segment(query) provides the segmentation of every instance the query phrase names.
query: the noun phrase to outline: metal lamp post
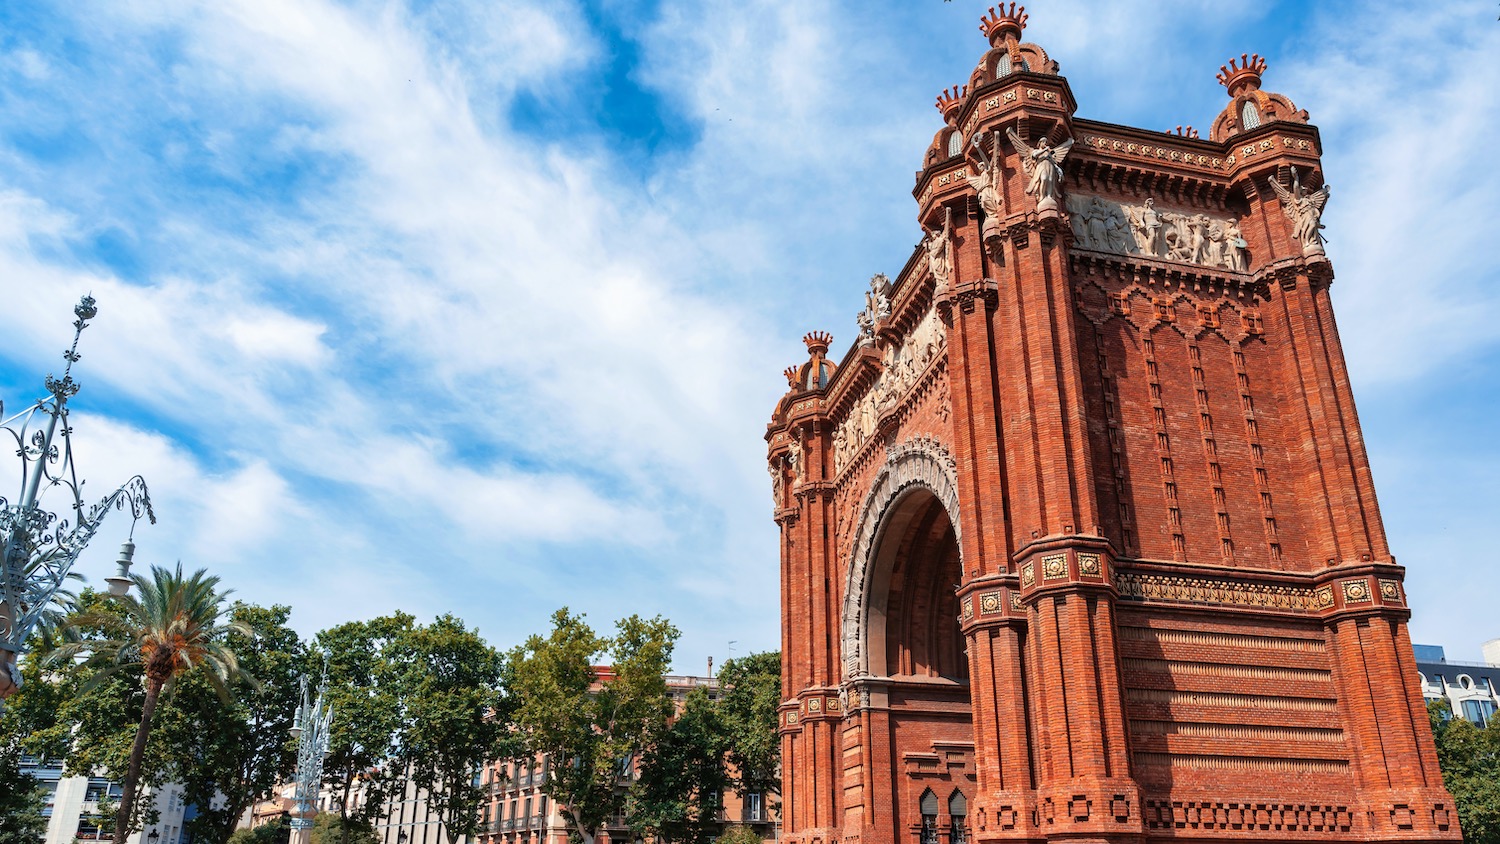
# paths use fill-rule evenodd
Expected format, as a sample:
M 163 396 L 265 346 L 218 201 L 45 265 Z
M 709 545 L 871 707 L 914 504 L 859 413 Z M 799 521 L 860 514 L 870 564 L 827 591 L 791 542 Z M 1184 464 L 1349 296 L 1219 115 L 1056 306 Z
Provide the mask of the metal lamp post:
M 134 524 L 143 514 L 154 524 L 156 520 L 144 480 L 138 474 L 94 505 L 85 505 L 73 458 L 67 401 L 79 391 L 79 384 L 71 378 L 71 368 L 81 357 L 77 350 L 80 335 L 97 312 L 94 298 L 85 295 L 75 308 L 73 345 L 63 354 L 67 365 L 61 380 L 48 375 L 44 383 L 48 394 L 17 414 L 0 419 L 0 429 L 15 439 L 17 456 L 21 458 L 20 491 L 14 503 L 0 496 L 0 615 L 0 701 L 17 691 L 21 681 L 16 661 L 27 638 L 51 610 L 53 602 L 76 561 L 110 510 L 129 508 Z M 132 541 L 123 545 L 116 575 L 107 579 L 111 594 L 124 595 L 131 582 L 128 575 L 134 549 Z M 40 507 L 41 496 L 54 487 L 61 487 L 74 514 L 67 519 Z M 5 416 L 0 402 L 0 418 Z
M 292 834 L 290 844 L 308 844 L 321 783 L 323 761 L 328 749 L 333 711 L 325 699 L 326 683 L 326 666 L 323 678 L 320 683 L 315 700 L 309 699 L 309 681 L 306 675 L 301 677 L 302 699 L 294 718 L 291 734 L 298 742 L 298 760 L 294 801 L 294 815 L 290 823 Z

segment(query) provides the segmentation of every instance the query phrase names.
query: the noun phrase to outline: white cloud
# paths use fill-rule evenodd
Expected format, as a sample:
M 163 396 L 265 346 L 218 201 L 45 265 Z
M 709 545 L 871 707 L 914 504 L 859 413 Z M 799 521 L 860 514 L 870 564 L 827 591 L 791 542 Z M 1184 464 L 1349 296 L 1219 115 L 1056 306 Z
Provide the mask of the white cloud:
M 596 136 L 534 139 L 507 112 L 519 92 L 588 109 L 573 78 L 605 58 L 594 7 L 539 2 L 438 4 L 415 12 L 387 3 L 169 1 L 101 6 L 74 23 L 87 43 L 108 53 L 121 78 L 56 83 L 92 91 L 70 118 L 101 146 L 84 165 L 0 159 L 16 185 L 35 167 L 57 182 L 0 192 L 0 281 L 10 294 L 0 325 L 28 367 L 52 363 L 72 300 L 93 289 L 103 310 L 85 340 L 85 388 L 133 422 L 79 426 L 80 438 L 104 437 L 92 478 L 138 466 L 175 516 L 151 540 L 221 567 L 247 598 L 296 601 L 304 628 L 391 609 L 460 611 L 503 642 L 527 631 L 563 600 L 604 619 L 635 609 L 672 614 L 699 642 L 683 652 L 694 659 L 726 639 L 775 646 L 777 555 L 763 467 L 763 425 L 807 329 L 827 327 L 847 343 L 865 277 L 898 270 L 918 236 L 907 188 L 938 121 L 931 97 L 966 76 L 983 50 L 972 9 L 939 3 L 892 6 L 871 18 L 859 4 L 716 2 L 669 5 L 642 26 L 637 81 L 687 114 L 697 138 L 632 171 Z M 1443 109 L 1476 94 L 1485 43 L 1458 50 L 1430 100 L 1405 96 L 1399 120 L 1370 118 L 1403 70 L 1382 67 L 1381 33 L 1355 34 L 1282 61 L 1266 84 L 1292 94 L 1323 125 L 1336 192 L 1329 216 L 1346 347 L 1363 380 L 1411 378 L 1488 340 L 1478 326 L 1490 305 L 1461 255 L 1479 255 L 1490 174 L 1475 178 L 1422 145 L 1440 131 L 1447 152 L 1473 157 L 1495 102 L 1464 117 Z M 1117 5 L 1099 15 L 1037 9 L 1032 31 L 1071 76 L 1085 115 L 1173 123 L 1206 122 L 1224 100 L 1211 75 L 1262 12 L 1181 3 Z M 149 255 L 150 278 L 117 278 L 88 255 L 88 240 L 114 225 Z M 1377 307 L 1420 276 L 1442 275 L 1425 296 L 1401 298 L 1404 321 L 1386 345 Z M 1388 228 L 1463 247 L 1408 257 Z M 1452 33 L 1412 22 L 1413 39 L 1443 42 Z M 1443 218 L 1423 187 L 1435 183 L 1452 199 Z M 1373 206 L 1388 210 L 1380 226 L 1357 216 Z

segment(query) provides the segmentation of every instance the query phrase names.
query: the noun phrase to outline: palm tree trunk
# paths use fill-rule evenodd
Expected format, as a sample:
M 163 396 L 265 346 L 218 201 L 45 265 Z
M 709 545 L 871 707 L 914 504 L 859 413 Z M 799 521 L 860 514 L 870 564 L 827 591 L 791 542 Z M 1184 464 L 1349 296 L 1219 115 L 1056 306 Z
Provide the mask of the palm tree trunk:
M 154 711 L 164 682 L 148 678 L 148 682 L 141 720 L 139 724 L 129 760 L 128 770 L 122 786 L 122 796 L 117 814 L 114 839 L 115 844 L 124 844 L 131 823 L 140 773 Z

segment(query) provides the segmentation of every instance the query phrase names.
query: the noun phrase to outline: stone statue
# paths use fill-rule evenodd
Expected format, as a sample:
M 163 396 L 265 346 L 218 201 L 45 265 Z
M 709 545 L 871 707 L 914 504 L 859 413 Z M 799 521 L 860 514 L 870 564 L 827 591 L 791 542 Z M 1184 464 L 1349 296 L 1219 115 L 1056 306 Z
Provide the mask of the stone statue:
M 1088 234 L 1088 248 L 1099 250 L 1107 250 L 1109 246 L 1109 237 L 1106 229 L 1107 209 L 1098 197 L 1094 197 L 1085 210 L 1085 228 Z
M 783 508 L 783 492 L 784 480 L 781 467 L 781 463 L 779 459 L 773 459 L 767 467 L 772 478 L 774 505 L 777 510 Z
M 802 443 L 794 438 L 787 453 L 787 461 L 793 470 L 794 483 L 800 485 L 804 479 L 805 466 L 802 451 Z
M 1074 142 L 1071 138 L 1056 147 L 1051 146 L 1044 136 L 1034 148 L 1026 144 L 1014 129 L 1007 129 L 1008 136 L 1022 156 L 1023 169 L 1031 176 L 1026 193 L 1037 197 L 1037 212 L 1056 211 L 1061 197 L 1061 189 L 1064 172 L 1062 166 Z
M 925 242 L 929 268 L 935 280 L 935 295 L 940 296 L 946 293 L 949 285 L 952 265 L 949 247 L 950 239 L 949 232 L 951 225 L 951 208 L 946 213 L 944 227 L 938 232 L 928 232 Z
M 892 291 L 892 285 L 888 277 L 883 273 L 878 273 L 870 278 L 870 291 L 866 293 L 866 299 L 867 309 L 876 321 L 887 319 L 891 314 L 890 295 Z
M 1307 192 L 1301 185 L 1297 168 L 1291 167 L 1292 187 L 1290 191 L 1280 185 L 1278 179 L 1272 178 L 1271 185 L 1280 200 L 1285 214 L 1294 226 L 1293 236 L 1303 244 L 1304 255 L 1324 255 L 1321 217 L 1330 193 L 1330 187 L 1326 184 L 1317 192 Z
M 1208 266 L 1217 267 L 1223 266 L 1225 257 L 1224 249 L 1226 244 L 1224 230 L 1217 221 L 1209 220 L 1206 231 L 1205 260 Z
M 1242 272 L 1247 271 L 1246 251 L 1248 246 L 1238 226 L 1238 217 L 1230 217 L 1228 226 L 1224 232 L 1226 242 L 1225 265 L 1233 271 Z
M 859 311 L 856 318 L 859 327 L 858 344 L 861 346 L 866 346 L 873 342 L 874 336 L 874 317 L 869 308 Z
M 1132 215 L 1131 223 L 1138 248 L 1144 255 L 1161 256 L 1161 232 L 1164 222 L 1154 207 L 1154 200 L 1148 197 L 1137 213 Z
M 984 215 L 982 234 L 982 240 L 993 248 L 1003 238 L 1000 221 L 1003 214 L 1003 202 L 999 187 L 1000 177 L 999 169 L 992 160 L 985 155 L 982 143 L 982 136 L 975 135 L 972 145 L 978 159 L 976 176 L 965 173 L 966 182 L 976 191 L 979 205 Z M 999 132 L 996 130 L 993 149 L 999 150 Z
M 834 432 L 834 440 L 835 472 L 841 471 L 847 461 L 849 445 L 846 425 L 839 425 Z
M 1131 239 L 1129 233 L 1128 224 L 1119 206 L 1111 203 L 1107 210 L 1105 225 L 1106 234 L 1109 250 L 1121 254 L 1128 254 L 1131 250 Z

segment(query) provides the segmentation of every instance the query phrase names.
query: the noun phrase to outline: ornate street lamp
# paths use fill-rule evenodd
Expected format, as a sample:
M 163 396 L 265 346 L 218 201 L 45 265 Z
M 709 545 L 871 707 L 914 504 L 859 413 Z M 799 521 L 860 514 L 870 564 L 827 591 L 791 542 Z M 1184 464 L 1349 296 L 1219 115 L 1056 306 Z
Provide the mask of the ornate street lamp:
M 333 709 L 325 700 L 326 680 L 326 659 L 324 677 L 320 682 L 315 701 L 309 699 L 309 680 L 305 674 L 301 679 L 302 696 L 290 732 L 293 738 L 298 741 L 298 758 L 293 817 L 290 822 L 292 833 L 291 844 L 308 844 L 316 810 L 316 804 L 321 785 L 323 762 L 328 749 Z
M 145 481 L 138 475 L 91 507 L 83 503 L 83 483 L 74 469 L 67 401 L 79 391 L 79 384 L 71 378 L 71 368 L 81 357 L 77 350 L 80 335 L 97 312 L 94 298 L 85 295 L 75 308 L 73 343 L 63 355 L 67 363 L 61 380 L 48 375 L 44 381 L 48 395 L 8 419 L 0 402 L 0 429 L 14 438 L 21 462 L 20 493 L 14 503 L 0 496 L 0 701 L 12 695 L 21 683 L 16 661 L 27 638 L 46 615 L 75 562 L 111 509 L 129 508 L 133 518 L 131 530 L 142 515 L 156 523 Z M 116 576 L 107 579 L 111 594 L 123 595 L 131 583 L 128 574 L 135 546 L 128 539 L 122 548 Z M 54 487 L 64 488 L 74 515 L 67 519 L 40 507 L 40 497 Z

